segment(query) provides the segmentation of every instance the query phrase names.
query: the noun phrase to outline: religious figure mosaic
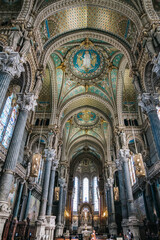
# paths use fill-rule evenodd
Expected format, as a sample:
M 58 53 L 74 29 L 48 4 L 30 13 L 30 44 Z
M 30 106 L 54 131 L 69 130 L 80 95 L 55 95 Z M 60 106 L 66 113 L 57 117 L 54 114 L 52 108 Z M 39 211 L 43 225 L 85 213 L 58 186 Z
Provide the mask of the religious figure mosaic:
M 84 110 L 80 112 L 75 116 L 75 120 L 78 125 L 85 126 L 90 126 L 96 124 L 99 118 L 98 117 L 95 113 L 91 111 L 86 109 L 87 110 Z
M 97 77 L 102 73 L 104 66 L 104 59 L 103 55 L 99 52 L 98 52 L 92 47 L 83 48 L 79 47 L 77 51 L 72 51 L 72 52 L 69 59 L 69 67 L 71 71 L 76 77 L 86 80 L 92 79 Z

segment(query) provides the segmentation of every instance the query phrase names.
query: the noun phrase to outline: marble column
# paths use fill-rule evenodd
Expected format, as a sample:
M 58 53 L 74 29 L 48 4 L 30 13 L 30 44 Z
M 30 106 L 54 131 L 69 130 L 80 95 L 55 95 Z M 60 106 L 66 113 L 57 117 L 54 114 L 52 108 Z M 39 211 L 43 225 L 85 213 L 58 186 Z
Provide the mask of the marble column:
M 59 181 L 60 189 L 59 202 L 58 215 L 57 224 L 55 236 L 58 237 L 62 236 L 63 232 L 64 225 L 62 223 L 62 216 L 63 200 L 63 192 L 65 184 L 65 178 L 60 178 Z
M 9 85 L 11 81 L 14 77 L 18 77 L 19 78 L 21 74 L 21 72 L 24 72 L 23 62 L 21 57 L 20 57 L 19 53 L 15 52 L 5 53 L 7 52 L 0 52 L 0 110 L 2 106 L 8 89 Z
M 128 161 L 129 155 L 129 149 L 120 149 L 119 153 L 121 161 L 123 161 L 124 179 L 126 191 L 127 200 L 128 212 L 128 228 L 130 229 L 134 236 L 134 239 L 138 240 L 140 236 L 139 229 L 139 222 L 136 217 L 134 203 L 133 195 L 132 191 L 132 187 L 130 178 L 130 174 Z M 125 232 L 124 234 L 126 234 Z
M 139 106 L 141 106 L 142 111 L 146 114 L 147 114 L 149 119 L 153 136 L 157 151 L 159 157 L 160 159 L 160 125 L 160 121 L 158 117 L 157 112 L 156 105 L 158 105 L 159 101 L 159 94 L 157 94 L 143 93 L 141 97 L 139 99 Z
M 49 183 L 51 170 L 52 162 L 54 159 L 56 152 L 55 154 L 55 149 L 45 149 L 46 160 L 45 165 L 45 172 L 42 191 L 42 196 L 41 200 L 39 216 L 38 218 L 39 220 L 43 220 L 45 219 L 47 204 L 49 187 Z
M 48 199 L 47 210 L 46 215 L 51 216 L 52 214 L 52 209 L 54 194 L 55 177 L 55 173 L 57 166 L 58 168 L 58 164 L 59 160 L 58 159 L 54 159 L 52 165 L 51 169 L 51 173 L 49 187 Z
M 155 185 L 153 182 L 151 185 L 151 190 L 153 201 L 155 207 L 157 218 L 160 219 L 160 211 L 157 200 L 157 196 L 155 195 L 157 195 L 155 191 L 156 191 L 155 186 Z
M 10 213 L 10 209 L 8 208 L 8 204 L 7 200 L 9 195 L 10 190 L 13 179 L 13 175 L 15 170 L 19 154 L 22 140 L 27 120 L 29 110 L 34 110 L 34 108 L 36 103 L 34 99 L 34 95 L 32 94 L 20 94 L 19 93 L 17 102 L 20 106 L 20 109 L 18 118 L 16 124 L 11 142 L 8 151 L 6 159 L 4 164 L 3 171 L 3 172 L 0 179 L 0 227 L 0 236 L 1 238 L 2 230 L 2 224 L 4 227 L 5 220 L 4 222 L 3 215 L 7 218 L 9 214 Z M 2 218 L 3 220 L 3 225 L 2 222 Z
M 21 199 L 23 187 L 24 183 L 20 183 L 22 182 L 18 183 L 20 184 L 19 188 L 18 195 L 15 207 L 13 213 L 13 218 L 17 218 L 18 213 Z
M 117 227 L 115 219 L 115 211 L 114 198 L 113 189 L 114 179 L 111 177 L 110 176 L 107 180 L 109 197 L 109 200 L 110 212 L 111 210 L 110 215 L 109 230 L 110 234 L 118 235 L 117 234 Z
M 122 222 L 123 232 L 126 232 L 127 230 L 127 221 L 128 217 L 127 204 L 126 195 L 124 179 L 124 175 L 122 167 L 123 167 L 123 163 L 120 159 L 116 159 L 116 164 L 118 171 L 119 187 L 120 199 L 121 203 L 122 215 Z
M 49 149 L 45 149 L 46 162 L 45 163 L 45 171 L 43 184 L 42 191 L 42 195 L 41 199 L 40 208 L 38 219 L 36 223 L 36 239 L 38 240 L 42 239 L 43 236 L 46 235 L 46 229 L 48 223 L 48 226 L 53 223 L 55 223 L 55 217 L 53 216 L 54 219 L 53 219 L 46 217 L 46 212 L 48 196 L 49 186 L 50 175 L 51 171 L 52 161 L 54 161 L 56 150 L 55 149 L 47 148 Z M 54 226 L 55 228 L 55 225 Z
M 28 195 L 26 207 L 24 215 L 24 220 L 28 219 L 27 218 L 29 209 L 31 197 L 32 189 L 29 188 L 28 193 Z

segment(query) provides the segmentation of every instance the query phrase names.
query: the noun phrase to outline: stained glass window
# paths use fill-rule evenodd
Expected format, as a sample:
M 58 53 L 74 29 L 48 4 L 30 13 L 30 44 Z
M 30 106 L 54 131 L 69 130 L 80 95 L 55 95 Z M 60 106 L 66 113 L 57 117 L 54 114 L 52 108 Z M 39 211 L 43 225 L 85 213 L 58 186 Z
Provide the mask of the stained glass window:
M 42 182 L 42 178 L 43 170 L 44 160 L 41 158 L 39 171 L 38 176 L 36 181 L 40 186 Z
M 74 186 L 75 190 L 73 202 L 73 211 L 77 211 L 78 203 L 78 177 L 75 177 L 75 181 Z
M 16 122 L 18 115 L 18 105 L 14 106 L 12 106 L 12 102 L 14 98 L 14 94 L 13 94 L 7 98 L 3 111 L 0 118 L 0 142 L 2 142 L 2 145 L 7 149 L 9 146 L 13 133 Z
M 129 160 L 129 165 L 130 177 L 132 186 L 136 183 L 136 179 L 135 170 L 133 156 L 131 156 L 131 158 Z
M 4 133 L 8 123 L 8 120 L 10 116 L 10 114 L 12 110 L 12 104 L 13 94 L 7 98 L 3 111 L 0 118 L 0 141 L 2 141 Z
M 89 202 L 89 179 L 88 178 L 84 178 L 83 181 L 83 202 Z
M 94 203 L 94 211 L 99 211 L 99 207 L 98 194 L 98 190 L 97 177 L 94 177 L 93 182 L 93 189 Z

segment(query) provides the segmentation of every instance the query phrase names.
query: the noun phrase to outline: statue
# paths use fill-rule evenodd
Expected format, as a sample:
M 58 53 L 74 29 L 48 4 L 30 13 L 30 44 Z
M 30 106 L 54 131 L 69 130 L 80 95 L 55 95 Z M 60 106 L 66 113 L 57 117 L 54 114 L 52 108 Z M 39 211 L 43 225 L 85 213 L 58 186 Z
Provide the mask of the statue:
M 134 78 L 133 83 L 137 92 L 140 93 L 142 92 L 140 81 L 140 74 L 138 72 L 134 72 Z
M 43 83 L 42 73 L 39 71 L 37 71 L 36 76 L 36 83 L 34 88 L 35 98 L 38 99 L 38 96 L 42 88 L 42 81 Z
M 126 135 L 123 131 L 120 133 L 120 137 L 121 143 L 122 148 L 125 148 L 127 143 L 126 142 Z
M 20 51 L 20 52 L 22 56 L 28 53 L 29 50 L 31 46 L 29 37 L 28 36 L 28 31 L 25 30 L 24 33 L 23 38 L 23 42 L 22 47 Z

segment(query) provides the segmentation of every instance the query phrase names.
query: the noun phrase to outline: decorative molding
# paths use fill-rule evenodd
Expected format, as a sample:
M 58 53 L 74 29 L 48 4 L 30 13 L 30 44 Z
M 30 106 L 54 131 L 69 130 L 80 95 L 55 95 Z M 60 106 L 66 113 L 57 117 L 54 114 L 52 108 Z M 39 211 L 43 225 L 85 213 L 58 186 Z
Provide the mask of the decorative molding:
M 143 0 L 144 7 L 149 18 L 152 22 L 154 22 L 159 23 L 160 21 L 159 17 L 155 10 L 154 9 L 152 0 Z

